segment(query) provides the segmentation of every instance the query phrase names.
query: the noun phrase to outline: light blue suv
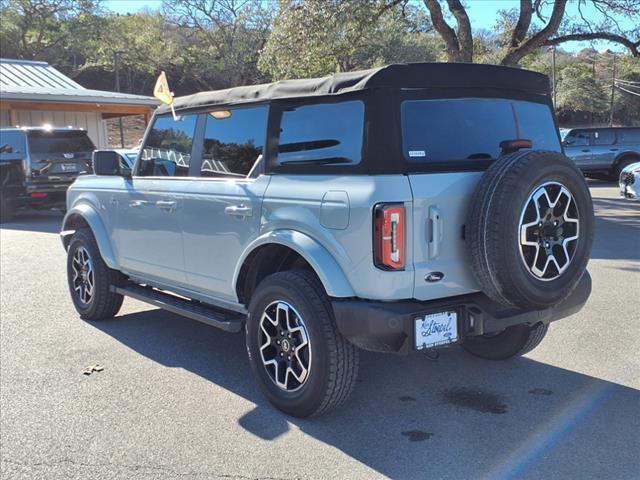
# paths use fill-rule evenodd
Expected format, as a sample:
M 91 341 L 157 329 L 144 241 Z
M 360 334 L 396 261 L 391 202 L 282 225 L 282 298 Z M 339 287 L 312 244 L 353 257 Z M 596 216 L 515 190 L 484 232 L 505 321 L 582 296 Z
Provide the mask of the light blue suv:
M 302 417 L 325 412 L 345 401 L 357 376 L 358 349 L 407 354 L 458 344 L 477 356 L 498 360 L 529 352 L 543 339 L 550 322 L 575 313 L 585 304 L 592 286 L 586 267 L 592 243 L 593 213 L 588 187 L 574 164 L 563 155 L 550 103 L 548 77 L 524 70 L 484 65 L 444 64 L 410 64 L 335 75 L 322 79 L 294 80 L 201 93 L 175 100 L 176 116 L 165 106 L 155 112 L 133 169 L 123 168 L 115 152 L 94 152 L 95 175 L 81 176 L 69 190 L 61 240 L 68 253 L 67 273 L 71 297 L 79 314 L 88 321 L 114 317 L 126 295 L 231 332 L 246 332 L 247 349 L 254 376 L 268 399 L 283 412 Z

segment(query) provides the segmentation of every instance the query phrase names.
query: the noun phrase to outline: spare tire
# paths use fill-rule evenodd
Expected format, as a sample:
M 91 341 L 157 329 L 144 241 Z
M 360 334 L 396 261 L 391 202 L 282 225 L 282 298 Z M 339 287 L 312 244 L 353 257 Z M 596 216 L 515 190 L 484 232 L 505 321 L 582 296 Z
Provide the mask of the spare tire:
M 465 236 L 472 272 L 482 291 L 495 302 L 524 309 L 544 309 L 554 306 L 570 295 L 582 277 L 589 259 L 593 236 L 593 206 L 588 187 L 582 175 L 573 162 L 560 153 L 528 150 L 516 152 L 499 158 L 483 175 L 472 197 L 465 229 Z

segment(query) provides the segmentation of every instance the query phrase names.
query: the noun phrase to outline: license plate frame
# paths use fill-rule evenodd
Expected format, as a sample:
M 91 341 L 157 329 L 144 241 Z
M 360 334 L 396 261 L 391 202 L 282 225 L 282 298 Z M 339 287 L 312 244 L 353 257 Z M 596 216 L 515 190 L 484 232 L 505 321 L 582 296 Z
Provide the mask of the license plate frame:
M 417 351 L 456 343 L 460 340 L 459 327 L 460 316 L 458 311 L 453 309 L 436 312 L 428 312 L 414 318 L 414 347 Z

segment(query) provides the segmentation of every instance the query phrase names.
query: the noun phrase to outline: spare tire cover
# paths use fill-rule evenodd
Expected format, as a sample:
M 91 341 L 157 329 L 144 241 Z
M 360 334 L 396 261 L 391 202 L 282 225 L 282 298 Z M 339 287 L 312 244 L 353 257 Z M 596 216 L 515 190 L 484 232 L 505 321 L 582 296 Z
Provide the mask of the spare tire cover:
M 558 304 L 573 291 L 585 271 L 591 250 L 593 235 L 593 206 L 588 187 L 581 173 L 572 161 L 560 153 L 544 151 L 519 151 L 499 158 L 482 176 L 471 200 L 465 230 L 465 237 L 473 275 L 485 294 L 499 303 L 526 309 L 545 309 Z

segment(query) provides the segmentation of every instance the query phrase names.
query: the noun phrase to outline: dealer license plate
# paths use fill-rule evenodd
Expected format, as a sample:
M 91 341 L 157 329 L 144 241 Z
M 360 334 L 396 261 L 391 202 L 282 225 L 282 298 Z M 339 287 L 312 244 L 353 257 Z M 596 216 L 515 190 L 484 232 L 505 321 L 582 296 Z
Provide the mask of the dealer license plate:
M 65 172 L 76 172 L 78 167 L 78 165 L 74 163 L 63 163 L 62 166 L 62 171 Z
M 428 314 L 423 317 L 415 319 L 415 346 L 417 350 L 434 347 L 456 342 L 458 338 L 457 312 L 453 311 L 443 312 Z

